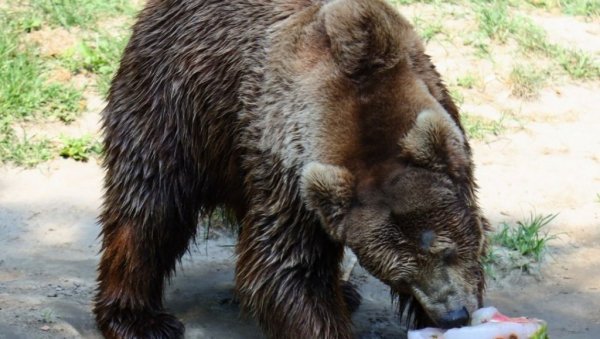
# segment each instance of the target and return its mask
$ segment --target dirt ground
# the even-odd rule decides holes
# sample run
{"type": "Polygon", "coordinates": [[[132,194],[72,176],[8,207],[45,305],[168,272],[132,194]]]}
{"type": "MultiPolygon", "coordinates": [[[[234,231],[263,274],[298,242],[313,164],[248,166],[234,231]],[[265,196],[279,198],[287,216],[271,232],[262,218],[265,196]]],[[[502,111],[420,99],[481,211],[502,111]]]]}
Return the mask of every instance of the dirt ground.
{"type": "MultiPolygon", "coordinates": [[[[504,78],[489,71],[489,64],[468,60],[474,72],[484,73],[484,87],[470,95],[482,99],[464,102],[463,110],[489,117],[497,117],[504,111],[516,112],[517,118],[501,135],[472,141],[482,207],[493,225],[524,219],[532,212],[543,214],[559,213],[547,230],[559,236],[550,242],[550,248],[538,275],[533,276],[516,272],[488,282],[486,304],[496,306],[506,314],[537,317],[548,321],[550,338],[600,339],[600,171],[600,82],[565,82],[544,87],[537,99],[525,101],[512,97],[504,78]]],[[[102,171],[96,162],[82,163],[60,159],[29,169],[0,166],[0,338],[99,338],[90,312],[99,247],[96,219],[100,203],[102,171]]],[[[185,322],[187,338],[262,338],[254,320],[241,316],[237,305],[231,302],[234,262],[234,237],[224,233],[217,237],[199,238],[195,247],[185,257],[166,295],[166,306],[185,322]]],[[[405,338],[405,332],[393,314],[388,289],[357,266],[350,279],[360,287],[364,302],[353,318],[359,338],[405,338]]],[[[600,31],[596,23],[564,22],[557,22],[540,15],[538,21],[548,31],[556,30],[556,38],[586,49],[598,57],[600,49],[600,31]],[[560,26],[568,25],[582,34],[567,34],[560,26]]],[[[443,76],[449,80],[464,71],[462,52],[442,41],[435,41],[427,46],[443,76]]],[[[86,114],[69,128],[95,132],[101,103],[96,98],[86,114]]]]}
{"type": "MultiPolygon", "coordinates": [[[[538,277],[515,273],[496,281],[490,280],[486,301],[488,305],[495,305],[508,314],[533,316],[549,321],[551,338],[600,338],[600,203],[595,195],[600,192],[600,118],[597,111],[600,103],[598,83],[579,87],[570,85],[545,91],[540,99],[546,106],[534,103],[522,110],[544,110],[537,117],[549,116],[485,142],[473,142],[479,182],[481,204],[493,224],[524,218],[532,210],[542,214],[559,213],[548,230],[560,236],[551,242],[549,254],[538,277]]],[[[93,294],[95,269],[98,259],[98,227],[95,220],[100,202],[102,170],[95,162],[79,163],[68,160],[57,160],[34,169],[0,168],[0,319],[0,338],[98,338],[90,312],[90,299],[93,294]]],[[[186,323],[188,338],[260,338],[259,330],[253,320],[240,316],[237,306],[231,303],[234,260],[234,238],[225,234],[217,238],[199,239],[196,247],[185,258],[167,293],[167,306],[186,323]]],[[[357,267],[351,279],[358,283],[365,301],[354,317],[360,338],[402,338],[404,334],[393,315],[387,288],[357,267]]]]}

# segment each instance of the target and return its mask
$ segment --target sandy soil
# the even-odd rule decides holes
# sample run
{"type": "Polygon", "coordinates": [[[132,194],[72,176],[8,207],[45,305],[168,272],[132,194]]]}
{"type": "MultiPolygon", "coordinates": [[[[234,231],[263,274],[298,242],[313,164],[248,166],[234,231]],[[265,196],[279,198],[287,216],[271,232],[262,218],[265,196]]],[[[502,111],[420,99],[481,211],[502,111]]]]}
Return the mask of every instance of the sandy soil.
{"type": "MultiPolygon", "coordinates": [[[[503,136],[489,143],[475,143],[475,158],[478,165],[477,173],[481,189],[481,204],[495,226],[500,222],[526,218],[530,212],[542,214],[558,213],[557,218],[548,226],[550,232],[559,236],[551,244],[548,256],[538,277],[531,277],[514,275],[499,282],[491,282],[487,303],[497,305],[508,312],[520,313],[545,319],[549,322],[552,338],[600,338],[600,202],[597,197],[600,187],[600,118],[597,113],[600,98],[597,94],[600,89],[596,84],[587,88],[566,86],[557,91],[544,92],[540,101],[547,105],[543,111],[557,118],[539,122],[530,122],[520,131],[503,136]],[[577,119],[568,118],[568,112],[576,113],[577,119]],[[557,116],[567,117],[565,121],[557,116]]],[[[525,109],[533,112],[542,105],[532,103],[525,109]]]]}
{"type": "MultiPolygon", "coordinates": [[[[510,55],[500,56],[493,62],[463,56],[464,47],[444,36],[427,45],[436,63],[449,82],[467,71],[480,75],[484,83],[480,88],[467,91],[463,110],[494,119],[509,111],[515,119],[500,136],[473,142],[481,204],[492,223],[510,222],[528,217],[531,212],[542,214],[559,213],[549,227],[549,231],[560,236],[551,242],[549,252],[539,274],[534,276],[514,272],[497,280],[490,280],[486,301],[508,314],[532,316],[548,320],[551,338],[600,338],[600,198],[600,104],[600,82],[575,83],[568,81],[546,87],[535,100],[525,101],[514,98],[498,65],[512,62],[510,55]]],[[[33,169],[0,167],[0,338],[99,338],[90,311],[90,300],[94,292],[95,267],[98,261],[98,226],[95,221],[100,203],[102,171],[96,163],[78,163],[68,160],[56,160],[33,169]]],[[[240,315],[237,305],[231,302],[234,259],[234,236],[222,234],[208,239],[198,239],[197,245],[185,257],[166,295],[166,306],[185,322],[188,338],[262,338],[255,322],[240,315]]],[[[357,266],[350,277],[361,289],[363,304],[353,318],[359,338],[405,338],[405,333],[394,317],[387,288],[357,266]]],[[[596,23],[583,23],[571,18],[557,19],[540,14],[535,19],[560,42],[570,43],[599,56],[600,32],[596,23]],[[561,29],[565,24],[582,34],[561,29]]],[[[31,131],[46,135],[96,133],[100,103],[97,98],[87,98],[89,111],[70,127],[44,128],[25,126],[31,131]]]]}

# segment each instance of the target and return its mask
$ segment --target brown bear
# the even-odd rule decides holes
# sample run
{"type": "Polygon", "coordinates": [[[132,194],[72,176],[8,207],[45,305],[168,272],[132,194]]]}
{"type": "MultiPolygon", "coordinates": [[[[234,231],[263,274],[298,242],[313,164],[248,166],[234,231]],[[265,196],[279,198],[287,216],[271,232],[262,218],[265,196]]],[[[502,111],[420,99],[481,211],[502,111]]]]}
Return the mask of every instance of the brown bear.
{"type": "Polygon", "coordinates": [[[471,152],[455,106],[411,25],[383,0],[150,0],[140,15],[111,87],[103,119],[106,174],[104,204],[100,219],[103,241],[94,311],[99,328],[107,338],[181,338],[184,325],[163,309],[163,287],[196,233],[198,217],[222,208],[230,211],[241,225],[236,272],[236,291],[242,308],[255,317],[266,335],[272,338],[351,338],[352,329],[347,287],[340,282],[340,262],[345,245],[353,250],[362,266],[390,287],[399,300],[400,310],[420,325],[430,323],[449,328],[466,323],[470,312],[481,305],[484,282],[481,260],[485,247],[485,222],[476,201],[471,152]]]}

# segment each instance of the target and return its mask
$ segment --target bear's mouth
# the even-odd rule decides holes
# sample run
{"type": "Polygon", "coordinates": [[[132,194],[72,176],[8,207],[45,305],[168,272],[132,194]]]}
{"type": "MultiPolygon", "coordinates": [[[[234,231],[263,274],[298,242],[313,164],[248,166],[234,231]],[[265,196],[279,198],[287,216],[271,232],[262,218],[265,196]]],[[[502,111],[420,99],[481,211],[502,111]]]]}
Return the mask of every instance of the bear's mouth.
{"type": "Polygon", "coordinates": [[[407,329],[420,329],[420,328],[436,326],[436,324],[427,313],[424,308],[412,294],[396,293],[392,291],[392,303],[396,306],[396,310],[400,321],[404,323],[407,329]]]}

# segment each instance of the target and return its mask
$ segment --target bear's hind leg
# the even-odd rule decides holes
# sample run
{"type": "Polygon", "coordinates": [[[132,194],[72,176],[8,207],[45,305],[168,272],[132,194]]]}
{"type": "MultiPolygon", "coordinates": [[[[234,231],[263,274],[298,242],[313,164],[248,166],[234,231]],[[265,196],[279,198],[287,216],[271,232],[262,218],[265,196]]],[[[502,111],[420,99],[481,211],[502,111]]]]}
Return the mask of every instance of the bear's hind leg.
{"type": "MultiPolygon", "coordinates": [[[[173,316],[164,311],[162,299],[165,281],[174,270],[177,261],[187,249],[190,239],[196,234],[197,210],[193,208],[193,200],[182,197],[175,199],[173,192],[157,191],[148,190],[144,207],[135,211],[115,202],[115,192],[109,185],[103,213],[101,219],[103,240],[101,261],[99,265],[98,290],[95,300],[94,308],[97,324],[106,338],[182,338],[184,331],[183,324],[173,316]]],[[[160,185],[167,188],[172,185],[160,185]]]]}

